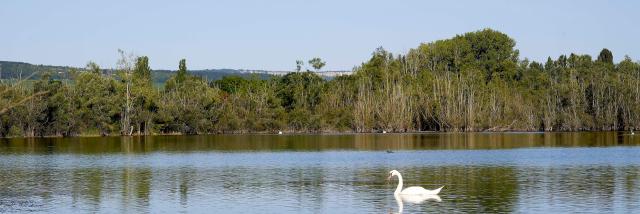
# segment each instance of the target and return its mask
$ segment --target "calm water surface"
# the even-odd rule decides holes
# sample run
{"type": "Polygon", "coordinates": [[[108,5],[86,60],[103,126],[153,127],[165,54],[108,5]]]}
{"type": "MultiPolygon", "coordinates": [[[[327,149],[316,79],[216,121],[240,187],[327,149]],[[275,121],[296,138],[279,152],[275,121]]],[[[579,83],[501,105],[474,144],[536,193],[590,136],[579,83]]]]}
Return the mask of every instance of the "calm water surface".
{"type": "Polygon", "coordinates": [[[596,133],[548,133],[396,134],[374,135],[236,135],[76,138],[0,139],[0,212],[93,213],[309,213],[386,213],[402,211],[406,213],[440,212],[531,213],[640,213],[640,137],[613,132],[596,133]],[[406,185],[416,185],[431,189],[446,185],[438,198],[416,203],[394,198],[393,193],[398,180],[385,181],[387,174],[392,168],[402,172],[406,185]]]}

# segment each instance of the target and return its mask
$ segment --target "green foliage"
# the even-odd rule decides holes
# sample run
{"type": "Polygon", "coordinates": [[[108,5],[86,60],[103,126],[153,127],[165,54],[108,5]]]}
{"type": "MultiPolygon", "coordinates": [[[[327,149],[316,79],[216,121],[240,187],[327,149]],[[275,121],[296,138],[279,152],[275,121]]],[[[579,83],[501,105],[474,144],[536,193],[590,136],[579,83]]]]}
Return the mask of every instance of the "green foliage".
{"type": "Polygon", "coordinates": [[[316,57],[308,61],[309,64],[317,71],[318,71],[327,64],[319,58],[316,57]]]}
{"type": "Polygon", "coordinates": [[[281,77],[278,88],[278,96],[282,101],[283,108],[290,110],[298,108],[307,108],[313,110],[320,101],[320,96],[322,92],[324,81],[320,76],[312,72],[293,72],[281,77]]]}
{"type": "Polygon", "coordinates": [[[95,73],[83,72],[76,77],[75,93],[73,95],[73,101],[72,105],[77,109],[74,113],[78,120],[78,125],[83,130],[96,129],[103,135],[114,133],[118,131],[119,108],[124,100],[120,99],[117,82],[112,78],[105,77],[95,73]]]}
{"type": "Polygon", "coordinates": [[[153,88],[152,83],[151,69],[150,69],[147,56],[137,57],[133,71],[133,78],[131,82],[132,84],[130,88],[131,101],[131,122],[139,134],[151,134],[153,129],[153,120],[158,107],[157,103],[156,103],[158,95],[157,91],[153,88]]]}
{"type": "Polygon", "coordinates": [[[139,81],[139,83],[145,84],[150,86],[151,84],[152,77],[151,76],[151,69],[148,62],[148,57],[144,56],[142,56],[137,58],[135,65],[134,72],[134,79],[140,80],[139,81]]]}
{"type": "Polygon", "coordinates": [[[496,76],[509,78],[513,77],[514,72],[519,52],[514,49],[515,45],[515,41],[503,33],[489,29],[480,31],[467,33],[463,35],[459,35],[451,39],[441,40],[431,43],[423,44],[416,50],[412,50],[409,54],[421,59],[418,63],[423,67],[431,71],[447,71],[458,72],[463,69],[479,69],[484,71],[487,82],[496,76]]]}
{"type": "Polygon", "coordinates": [[[249,86],[249,80],[246,79],[239,76],[226,76],[222,78],[222,79],[214,81],[214,85],[223,91],[229,93],[235,93],[242,89],[247,89],[249,86]]]}
{"type": "MultiPolygon", "coordinates": [[[[570,54],[540,62],[519,59],[514,40],[497,31],[487,29],[421,45],[404,55],[394,55],[381,48],[376,49],[369,60],[354,69],[354,74],[326,80],[312,72],[301,72],[304,62],[297,60],[295,71],[282,76],[246,75],[227,76],[211,81],[192,71],[187,71],[186,60],[180,60],[177,72],[155,72],[150,69],[147,57],[132,58],[133,64],[123,60],[116,76],[109,76],[94,63],[89,63],[86,69],[70,72],[71,82],[61,81],[55,76],[57,72],[44,72],[28,84],[0,83],[0,106],[4,109],[0,115],[0,136],[34,136],[53,135],[64,136],[90,133],[109,134],[141,134],[174,133],[190,134],[288,131],[309,132],[336,131],[369,132],[384,131],[395,132],[426,131],[504,131],[511,130],[534,131],[623,130],[640,129],[640,64],[627,57],[615,65],[611,51],[603,49],[595,61],[588,55],[570,54]],[[154,88],[152,83],[157,73],[165,80],[163,89],[154,88]]],[[[317,72],[326,64],[319,57],[307,61],[317,72]]]]}
{"type": "Polygon", "coordinates": [[[99,66],[100,65],[98,65],[94,62],[89,62],[86,67],[87,67],[87,70],[95,74],[101,74],[102,72],[99,66]]]}
{"type": "Polygon", "coordinates": [[[185,59],[181,59],[179,63],[179,68],[176,75],[176,79],[175,77],[177,83],[181,83],[181,82],[185,81],[187,74],[186,60],[185,59]]]}
{"type": "Polygon", "coordinates": [[[601,62],[612,65],[613,63],[613,56],[610,50],[604,48],[600,53],[597,59],[598,62],[601,62]]]}

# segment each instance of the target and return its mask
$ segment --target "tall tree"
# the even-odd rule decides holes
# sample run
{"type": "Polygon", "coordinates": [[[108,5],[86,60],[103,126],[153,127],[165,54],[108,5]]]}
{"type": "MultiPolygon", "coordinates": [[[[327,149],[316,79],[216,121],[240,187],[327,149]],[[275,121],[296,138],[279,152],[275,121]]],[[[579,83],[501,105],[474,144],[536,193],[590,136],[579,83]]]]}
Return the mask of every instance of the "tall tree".
{"type": "Polygon", "coordinates": [[[154,112],[157,110],[156,101],[156,90],[154,90],[152,83],[151,69],[149,66],[148,57],[145,56],[137,57],[134,69],[132,94],[133,96],[133,107],[134,113],[132,118],[139,134],[150,134],[152,129],[153,124],[152,121],[154,112]]]}
{"type": "Polygon", "coordinates": [[[327,64],[321,60],[321,59],[317,57],[308,61],[309,64],[317,71],[318,71],[327,64]]]}
{"type": "Polygon", "coordinates": [[[611,51],[605,48],[603,49],[602,49],[598,56],[597,61],[612,65],[613,63],[613,56],[611,51]]]}
{"type": "Polygon", "coordinates": [[[131,123],[133,104],[132,100],[133,70],[133,64],[135,57],[131,54],[126,54],[123,50],[119,49],[118,50],[120,57],[117,63],[118,68],[118,74],[121,80],[124,85],[122,91],[124,99],[123,106],[120,114],[121,120],[121,135],[131,135],[133,131],[133,127],[131,123]]]}
{"type": "Polygon", "coordinates": [[[187,72],[186,59],[181,59],[179,62],[179,67],[176,76],[176,82],[179,84],[185,81],[187,74],[187,72]]]}

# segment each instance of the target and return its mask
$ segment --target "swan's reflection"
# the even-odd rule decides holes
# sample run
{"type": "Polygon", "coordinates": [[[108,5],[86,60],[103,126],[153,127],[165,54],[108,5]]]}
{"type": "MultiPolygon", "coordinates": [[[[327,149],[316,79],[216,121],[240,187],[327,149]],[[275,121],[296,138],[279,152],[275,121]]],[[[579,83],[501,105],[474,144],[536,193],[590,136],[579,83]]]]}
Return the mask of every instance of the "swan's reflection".
{"type": "Polygon", "coordinates": [[[430,201],[441,202],[441,198],[437,195],[406,195],[394,194],[394,197],[396,201],[398,208],[398,213],[402,213],[403,212],[404,202],[410,203],[413,204],[420,204],[426,201],[430,201]]]}

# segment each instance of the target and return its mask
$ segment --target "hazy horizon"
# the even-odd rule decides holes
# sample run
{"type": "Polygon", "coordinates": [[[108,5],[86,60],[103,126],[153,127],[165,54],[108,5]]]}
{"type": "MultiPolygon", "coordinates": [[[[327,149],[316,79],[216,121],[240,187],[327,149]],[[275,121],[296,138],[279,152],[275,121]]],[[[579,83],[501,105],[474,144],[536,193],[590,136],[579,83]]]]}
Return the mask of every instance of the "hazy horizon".
{"type": "Polygon", "coordinates": [[[489,28],[503,32],[515,39],[522,59],[545,61],[548,56],[555,58],[561,54],[578,53],[596,56],[602,48],[610,48],[617,63],[627,54],[636,61],[640,56],[640,44],[635,41],[640,31],[634,24],[640,17],[635,11],[640,3],[632,1],[528,2],[495,1],[435,2],[412,1],[408,2],[358,1],[343,2],[331,0],[319,2],[281,1],[221,1],[211,2],[199,1],[186,3],[147,1],[128,2],[124,1],[95,2],[73,1],[58,2],[40,1],[7,1],[0,10],[0,22],[4,27],[4,33],[0,35],[0,60],[50,65],[84,66],[88,61],[94,61],[106,68],[114,67],[118,57],[118,49],[149,57],[152,69],[175,70],[179,59],[186,57],[189,69],[242,69],[280,71],[293,70],[297,59],[307,60],[313,57],[320,57],[328,64],[323,70],[349,70],[367,60],[375,49],[381,46],[393,53],[405,53],[421,43],[450,38],[458,34],[489,28]]]}

